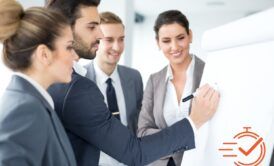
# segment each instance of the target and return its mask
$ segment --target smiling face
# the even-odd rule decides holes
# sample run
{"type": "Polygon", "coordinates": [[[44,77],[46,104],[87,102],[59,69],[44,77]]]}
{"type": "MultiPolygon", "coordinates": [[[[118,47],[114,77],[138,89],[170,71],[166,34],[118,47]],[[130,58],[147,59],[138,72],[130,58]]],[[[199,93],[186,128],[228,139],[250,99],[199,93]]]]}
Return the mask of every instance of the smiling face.
{"type": "Polygon", "coordinates": [[[51,75],[53,82],[66,83],[70,82],[71,80],[72,69],[73,65],[73,61],[77,59],[78,57],[73,48],[73,37],[72,32],[70,26],[65,26],[67,27],[62,30],[61,36],[57,38],[54,44],[54,49],[52,52],[52,61],[49,66],[48,69],[48,73],[51,75]]]}
{"type": "Polygon", "coordinates": [[[73,27],[75,43],[74,46],[75,50],[80,57],[81,58],[90,59],[94,59],[96,55],[96,51],[98,50],[99,41],[103,36],[101,30],[99,26],[100,22],[100,20],[98,12],[97,7],[92,6],[88,7],[84,7],[82,6],[79,10],[80,17],[77,19],[73,27]]]}
{"type": "Polygon", "coordinates": [[[174,23],[170,24],[165,24],[161,26],[158,33],[158,37],[157,42],[159,47],[163,52],[167,59],[169,60],[170,64],[179,65],[177,64],[182,64],[185,60],[186,59],[190,57],[189,53],[190,45],[191,41],[192,43],[192,33],[190,29],[189,34],[188,34],[185,28],[179,24],[177,23],[174,23]]]}
{"type": "Polygon", "coordinates": [[[122,24],[101,24],[100,26],[104,36],[101,40],[99,46],[99,48],[97,54],[98,54],[97,57],[100,63],[102,63],[115,66],[118,63],[122,53],[123,53],[124,49],[124,28],[122,24]]]}

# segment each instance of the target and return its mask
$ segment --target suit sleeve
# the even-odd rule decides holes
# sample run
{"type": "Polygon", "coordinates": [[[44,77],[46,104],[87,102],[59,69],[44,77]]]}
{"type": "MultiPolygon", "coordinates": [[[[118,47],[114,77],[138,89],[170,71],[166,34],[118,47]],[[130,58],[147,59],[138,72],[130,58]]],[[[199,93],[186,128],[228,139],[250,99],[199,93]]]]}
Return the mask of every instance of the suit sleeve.
{"type": "Polygon", "coordinates": [[[128,165],[145,165],[161,157],[172,153],[179,150],[186,150],[194,148],[194,138],[193,131],[187,119],[183,120],[175,124],[171,127],[163,130],[159,133],[141,138],[138,138],[116,119],[111,115],[104,102],[103,97],[98,88],[94,83],[87,79],[88,83],[85,81],[76,81],[68,95],[65,108],[63,121],[66,128],[83,139],[90,144],[96,146],[107,154],[128,165]]]}
{"type": "Polygon", "coordinates": [[[43,155],[46,144],[47,136],[47,132],[48,128],[46,124],[46,118],[42,117],[39,110],[44,109],[42,106],[34,102],[28,102],[30,103],[25,103],[14,106],[10,106],[12,110],[7,111],[0,121],[0,166],[30,166],[41,165],[43,155]]]}

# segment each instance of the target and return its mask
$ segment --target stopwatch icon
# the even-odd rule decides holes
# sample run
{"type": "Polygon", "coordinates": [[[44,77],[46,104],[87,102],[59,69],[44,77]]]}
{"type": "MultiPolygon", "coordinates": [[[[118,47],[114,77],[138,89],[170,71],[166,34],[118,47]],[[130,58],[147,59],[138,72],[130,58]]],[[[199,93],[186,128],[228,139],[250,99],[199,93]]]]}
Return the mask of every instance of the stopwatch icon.
{"type": "Polygon", "coordinates": [[[259,166],[259,165],[263,160],[265,156],[266,150],[265,142],[264,142],[263,138],[256,133],[251,131],[251,127],[243,127],[244,131],[237,133],[233,138],[234,140],[230,142],[225,142],[222,144],[226,146],[223,148],[218,149],[223,152],[223,157],[227,157],[235,159],[234,160],[234,164],[237,166],[259,166]]]}

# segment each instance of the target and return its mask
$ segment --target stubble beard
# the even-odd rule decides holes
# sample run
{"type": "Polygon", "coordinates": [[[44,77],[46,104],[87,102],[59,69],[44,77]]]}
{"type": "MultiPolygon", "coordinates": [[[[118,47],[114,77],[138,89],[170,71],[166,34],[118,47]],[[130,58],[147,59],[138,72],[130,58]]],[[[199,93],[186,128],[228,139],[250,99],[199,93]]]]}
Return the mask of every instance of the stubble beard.
{"type": "MultiPolygon", "coordinates": [[[[80,58],[91,60],[95,58],[96,56],[96,51],[92,51],[88,45],[88,44],[85,43],[81,38],[81,37],[76,34],[74,34],[74,49],[76,53],[77,53],[80,58]]],[[[96,42],[98,42],[97,40],[96,42]]]]}

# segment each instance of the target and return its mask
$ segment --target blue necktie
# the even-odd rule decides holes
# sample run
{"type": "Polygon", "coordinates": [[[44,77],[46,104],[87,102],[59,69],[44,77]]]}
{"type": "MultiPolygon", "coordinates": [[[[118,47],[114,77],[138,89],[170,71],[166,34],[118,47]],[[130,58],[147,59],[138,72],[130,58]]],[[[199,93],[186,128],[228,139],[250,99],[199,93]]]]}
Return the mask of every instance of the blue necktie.
{"type": "Polygon", "coordinates": [[[118,108],[116,95],[114,87],[113,87],[111,78],[108,78],[106,82],[107,84],[106,94],[107,98],[108,107],[110,111],[116,118],[120,120],[119,112],[119,108],[118,108]]]}

